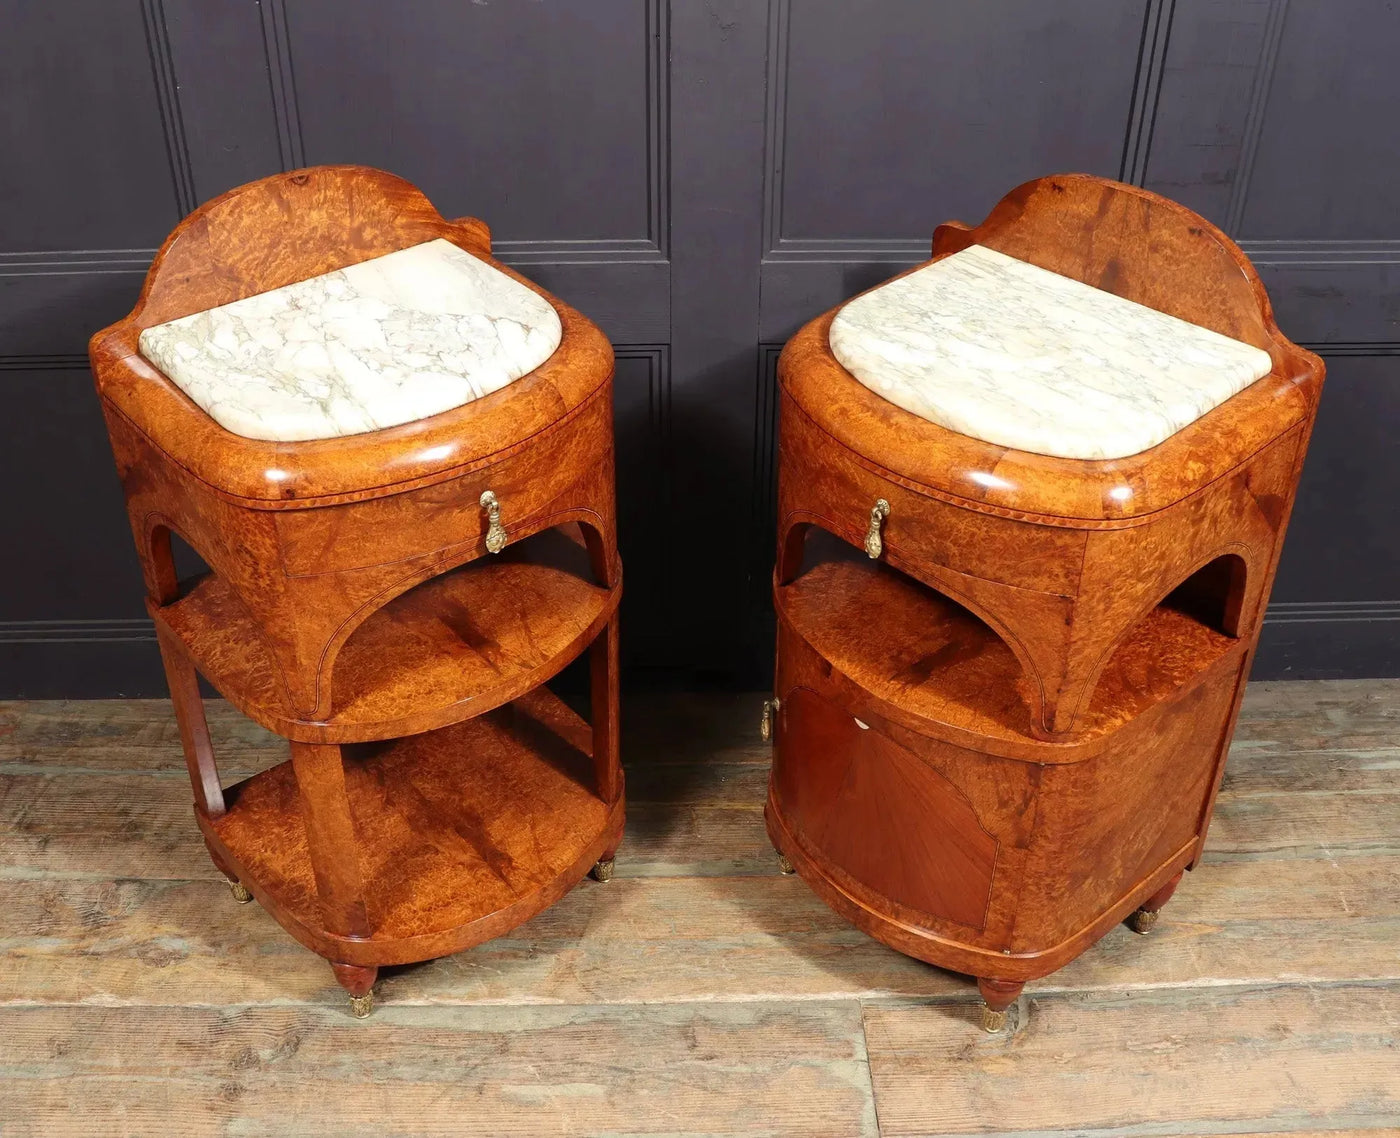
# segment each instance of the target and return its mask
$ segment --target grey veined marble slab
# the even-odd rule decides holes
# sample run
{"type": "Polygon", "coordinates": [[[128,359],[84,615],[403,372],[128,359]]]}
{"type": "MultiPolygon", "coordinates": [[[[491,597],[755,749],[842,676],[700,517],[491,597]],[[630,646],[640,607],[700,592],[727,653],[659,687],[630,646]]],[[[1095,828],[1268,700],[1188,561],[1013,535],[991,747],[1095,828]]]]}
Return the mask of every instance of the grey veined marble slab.
{"type": "Polygon", "coordinates": [[[219,424],[235,434],[262,440],[295,441],[353,435],[428,417],[480,398],[533,371],[556,351],[563,333],[558,315],[547,301],[490,265],[441,238],[144,330],[139,350],[219,424]]]}
{"type": "Polygon", "coordinates": [[[1158,444],[1271,371],[1271,358],[1262,350],[984,247],[973,246],[850,301],[834,318],[828,335],[833,355],[859,382],[899,407],[956,432],[1006,447],[1063,458],[1107,459],[1131,456],[1158,444]]]}

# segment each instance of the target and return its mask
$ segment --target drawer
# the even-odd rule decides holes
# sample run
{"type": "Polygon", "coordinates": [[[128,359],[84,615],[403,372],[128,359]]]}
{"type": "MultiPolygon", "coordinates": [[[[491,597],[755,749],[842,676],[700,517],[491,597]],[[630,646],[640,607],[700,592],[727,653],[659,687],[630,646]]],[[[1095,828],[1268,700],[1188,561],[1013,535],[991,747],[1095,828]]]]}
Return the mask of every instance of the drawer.
{"type": "Polygon", "coordinates": [[[789,397],[783,396],[780,432],[781,459],[779,497],[780,523],[796,512],[822,519],[824,526],[858,547],[864,543],[872,524],[872,508],[882,499],[890,508],[879,527],[879,540],[884,552],[909,566],[937,566],[983,579],[1061,595],[1077,595],[1087,533],[1020,521],[952,504],[922,493],[884,473],[817,428],[789,397]]]}
{"type": "Polygon", "coordinates": [[[398,494],[355,503],[275,514],[283,565],[288,575],[303,576],[390,564],[460,546],[483,542],[488,531],[488,516],[479,499],[486,489],[495,494],[508,538],[538,518],[567,509],[595,505],[590,501],[570,501],[570,491],[581,484],[596,485],[596,471],[611,463],[612,427],[609,400],[598,398],[557,429],[547,431],[502,460],[447,481],[398,494]]]}

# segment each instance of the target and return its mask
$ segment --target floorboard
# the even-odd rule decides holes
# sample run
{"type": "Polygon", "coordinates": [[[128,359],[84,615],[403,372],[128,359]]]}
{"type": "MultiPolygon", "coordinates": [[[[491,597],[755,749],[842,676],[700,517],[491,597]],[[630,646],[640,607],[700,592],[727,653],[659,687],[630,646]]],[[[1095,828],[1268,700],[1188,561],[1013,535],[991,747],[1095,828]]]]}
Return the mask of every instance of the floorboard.
{"type": "Polygon", "coordinates": [[[34,1008],[4,1012],[0,1034],[0,1105],[7,1135],[94,1134],[212,1135],[273,1132],[309,1136],[442,1134],[471,1135],[742,1133],[756,1124],[770,1134],[875,1134],[875,1125],[859,1003],[786,1005],[778,1002],[637,1007],[497,1008],[385,1006],[364,1024],[325,1008],[34,1008]]]}
{"type": "MultiPolygon", "coordinates": [[[[611,884],[587,883],[509,936],[438,962],[385,971],[374,1018],[355,1022],[328,970],[254,905],[236,906],[195,830],[178,738],[165,701],[0,703],[0,1113],[0,1135],[255,1134],[876,1134],[912,1134],[1095,1135],[1400,1133],[1400,681],[1253,684],[1245,702],[1206,855],[1147,938],[1118,927],[1072,965],[1028,988],[1004,1037],[979,1033],[973,983],[889,951],[832,915],[796,878],[779,876],[760,816],[770,751],[755,739],[759,697],[680,695],[633,698],[626,708],[629,827],[611,884]]],[[[214,701],[210,729],[228,779],[283,760],[286,744],[214,701]]]]}
{"type": "Polygon", "coordinates": [[[866,1032],[883,1132],[888,1136],[1031,1131],[1042,1134],[1188,1134],[1328,1127],[1359,1129],[1396,1123],[1400,992],[1394,986],[1286,984],[1257,989],[1205,989],[1113,995],[1065,994],[1032,998],[1025,1024],[1011,1035],[974,1037],[934,1009],[866,1007],[866,1032]]]}

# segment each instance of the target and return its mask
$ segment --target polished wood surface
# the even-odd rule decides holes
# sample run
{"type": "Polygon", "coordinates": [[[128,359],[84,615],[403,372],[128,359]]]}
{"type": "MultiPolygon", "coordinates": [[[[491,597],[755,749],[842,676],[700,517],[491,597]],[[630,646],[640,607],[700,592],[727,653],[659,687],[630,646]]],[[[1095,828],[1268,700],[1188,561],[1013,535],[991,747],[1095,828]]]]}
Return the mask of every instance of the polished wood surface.
{"type": "MultiPolygon", "coordinates": [[[[856,931],[797,878],[777,874],[760,811],[772,753],[753,730],[761,694],[649,696],[629,689],[623,722],[629,822],[611,884],[585,883],[508,936],[420,965],[383,971],[381,1012],[356,1022],[329,970],[256,905],[234,905],[194,826],[178,729],[165,700],[0,704],[0,897],[8,927],[0,952],[0,1115],[18,1136],[295,1133],[303,1135],[594,1134],[933,1135],[1385,1133],[1400,1112],[1400,1077],[1390,1025],[1400,1013],[1400,784],[1400,683],[1372,682],[1250,684],[1206,854],[1147,937],[1119,925],[1072,965],[1026,987],[1000,1036],[976,1031],[980,995],[973,981],[905,956],[856,931]]],[[[283,761],[287,746],[218,699],[207,716],[213,744],[235,782],[283,761]]]]}
{"type": "Polygon", "coordinates": [[[1094,752],[1095,744],[1170,694],[1204,666],[1227,654],[1238,658],[1245,648],[1239,641],[1197,619],[1173,596],[1148,612],[1131,636],[1118,645],[1105,665],[1080,727],[1071,742],[1041,739],[1029,709],[1034,703],[1031,685],[1013,651],[990,627],[957,603],[908,576],[826,540],[823,531],[813,531],[808,540],[824,554],[795,581],[775,593],[784,624],[844,676],[878,700],[885,715],[937,737],[1003,755],[1044,763],[1075,762],[1094,752]]]}
{"type": "Polygon", "coordinates": [[[107,405],[213,493],[274,509],[283,504],[356,500],[436,482],[507,454],[537,434],[566,421],[612,377],[612,350],[606,339],[591,321],[490,255],[490,231],[479,219],[444,220],[416,186],[382,171],[356,166],[322,166],[275,176],[231,190],[200,207],[178,226],[159,249],[133,313],[92,337],[90,352],[99,390],[107,405]],[[559,313],[564,335],[558,350],[535,371],[495,393],[435,416],[364,435],[291,443],[247,439],[224,431],[137,352],[142,329],[437,238],[451,241],[545,298],[559,313]]]}
{"type": "Polygon", "coordinates": [[[220,819],[199,818],[208,840],[262,903],[307,947],[337,962],[366,966],[408,963],[455,952],[503,933],[555,901],[586,874],[621,834],[621,804],[610,807],[595,793],[589,725],[543,688],[503,707],[452,727],[377,744],[341,748],[294,743],[293,759],[228,788],[230,810],[220,819]],[[326,820],[307,805],[323,801],[347,807],[326,820]],[[318,857],[318,849],[339,851],[326,861],[318,857]]]}
{"type": "Polygon", "coordinates": [[[491,258],[489,230],[477,219],[444,220],[415,186],[380,171],[339,165],[276,175],[217,197],[187,217],[160,248],[133,313],[92,338],[91,357],[141,563],[209,854],[243,900],[251,894],[296,938],[328,959],[363,1013],[379,967],[451,952],[505,932],[563,895],[597,863],[604,875],[622,834],[623,792],[618,753],[618,608],[622,581],[615,530],[611,347],[592,323],[491,258]],[[555,306],[564,330],[560,347],[539,369],[486,398],[401,427],[332,439],[287,444],[245,439],[222,429],[136,353],[142,328],[435,238],[445,238],[516,278],[555,306]],[[290,740],[290,761],[251,780],[225,788],[215,761],[197,681],[199,673],[252,719],[290,740]],[[591,725],[548,702],[540,687],[586,650],[591,653],[591,725]],[[171,537],[183,539],[211,570],[193,581],[177,580],[171,537]]]}
{"type": "Polygon", "coordinates": [[[977,242],[1252,343],[1270,352],[1274,372],[1157,447],[1127,459],[1096,463],[1023,454],[957,435],[884,402],[841,369],[826,343],[831,312],[799,331],[780,357],[779,536],[773,595],[779,620],[775,757],[767,810],[769,833],[781,853],[829,906],[892,947],[983,980],[991,1027],[1014,999],[1013,987],[1063,967],[1130,914],[1145,928],[1184,870],[1199,862],[1238,706],[1282,545],[1323,377],[1321,362],[1280,335],[1257,277],[1240,251],[1205,221],[1156,195],[1094,177],[1068,175],[1040,179],[1011,192],[976,229],[948,224],[935,234],[935,258],[977,242]]]}
{"type": "Polygon", "coordinates": [[[395,737],[444,726],[491,709],[532,688],[591,643],[615,613],[621,588],[605,589],[589,581],[587,555],[573,546],[579,557],[556,557],[572,548],[559,530],[547,530],[495,557],[476,561],[425,581],[373,611],[344,644],[336,659],[329,718],[299,717],[278,682],[276,665],[246,607],[223,579],[208,575],[173,605],[151,607],[154,620],[186,646],[200,671],[249,717],[284,736],[310,742],[352,742],[395,737]]]}
{"type": "Polygon", "coordinates": [[[1276,327],[1269,301],[1253,267],[1230,239],[1202,217],[1152,192],[1091,176],[1070,174],[1037,179],[1010,192],[977,228],[950,223],[935,230],[933,260],[977,243],[1252,344],[1271,354],[1272,373],[1150,451],[1113,461],[1071,461],[1010,450],[958,434],[898,408],[854,380],[832,357],[826,339],[835,308],[807,325],[787,344],[777,370],[781,387],[825,433],[890,477],[912,483],[919,493],[1005,518],[1034,515],[1041,524],[1130,523],[1171,505],[1210,485],[1270,442],[1312,419],[1325,369],[1319,357],[1289,342],[1276,327]]]}
{"type": "Polygon", "coordinates": [[[806,687],[793,688],[782,710],[786,745],[809,759],[800,768],[786,764],[775,776],[784,779],[776,791],[791,825],[812,840],[847,877],[872,894],[887,897],[905,910],[975,928],[985,925],[999,846],[997,840],[982,827],[973,806],[951,781],[928,768],[917,755],[806,687]],[[931,864],[941,868],[936,876],[925,871],[931,864]]]}
{"type": "MultiPolygon", "coordinates": [[[[1002,518],[972,503],[956,504],[925,495],[817,429],[805,406],[785,392],[780,408],[778,580],[786,586],[796,576],[808,527],[823,528],[859,548],[864,543],[872,503],[884,499],[892,507],[882,526],[882,560],[943,593],[987,623],[1017,657],[1026,676],[1029,709],[1038,734],[1050,740],[1084,730],[1084,716],[1103,669],[1124,637],[1185,580],[1217,560],[1233,567],[1228,581],[1214,582],[1228,609],[1219,623],[1224,631],[1253,630],[1261,617],[1311,423],[1296,427],[1199,492],[1130,525],[1095,523],[1074,530],[1066,519],[1002,518]]],[[[1085,465],[1073,460],[1055,460],[1067,467],[1085,465]]]]}

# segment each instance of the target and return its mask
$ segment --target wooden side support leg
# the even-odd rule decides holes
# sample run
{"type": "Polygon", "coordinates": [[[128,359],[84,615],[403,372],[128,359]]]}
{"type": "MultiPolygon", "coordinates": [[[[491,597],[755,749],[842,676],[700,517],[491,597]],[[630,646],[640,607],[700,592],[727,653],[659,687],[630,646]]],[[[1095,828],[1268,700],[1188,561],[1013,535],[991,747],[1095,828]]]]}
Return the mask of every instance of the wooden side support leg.
{"type": "MultiPolygon", "coordinates": [[[[620,758],[619,641],[619,618],[615,613],[590,648],[590,665],[593,761],[599,797],[610,806],[617,801],[622,789],[620,758]]],[[[590,874],[599,882],[608,882],[613,874],[617,845],[613,844],[595,864],[590,874]]]]}
{"type": "Polygon", "coordinates": [[[620,763],[619,650],[618,617],[615,613],[590,647],[590,672],[593,756],[596,782],[600,799],[609,804],[615,803],[621,790],[620,763]]]}
{"type": "Polygon", "coordinates": [[[1145,935],[1156,925],[1160,909],[1171,899],[1182,879],[1184,871],[1180,871],[1127,918],[1127,924],[1132,931],[1145,935]]]}
{"type": "Polygon", "coordinates": [[[999,1033],[1006,1024],[1007,1010],[1018,998],[1024,986],[1024,982],[1003,981],[990,978],[977,978],[978,987],[984,1001],[982,1012],[982,1028],[989,1033],[999,1033]]]}
{"type": "MultiPolygon", "coordinates": [[[[227,811],[210,737],[196,669],[179,642],[158,627],[157,637],[193,792],[196,809],[207,818],[218,818],[227,811]]],[[[234,899],[242,905],[253,901],[253,895],[212,848],[208,846],[212,861],[228,881],[234,899]]]]}
{"type": "MultiPolygon", "coordinates": [[[[365,904],[358,843],[348,797],[340,746],[291,741],[291,755],[299,789],[310,858],[317,888],[322,918],[327,931],[342,937],[369,937],[370,930],[365,904]]],[[[338,980],[350,991],[352,1011],[359,1017],[368,1016],[372,1006],[371,989],[378,970],[331,962],[338,980]]]]}
{"type": "Polygon", "coordinates": [[[193,664],[178,641],[158,627],[157,637],[197,808],[208,818],[217,818],[225,814],[225,803],[210,740],[203,702],[199,691],[197,673],[193,664]]]}

